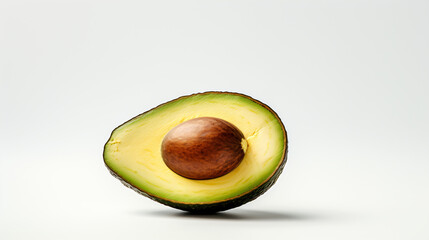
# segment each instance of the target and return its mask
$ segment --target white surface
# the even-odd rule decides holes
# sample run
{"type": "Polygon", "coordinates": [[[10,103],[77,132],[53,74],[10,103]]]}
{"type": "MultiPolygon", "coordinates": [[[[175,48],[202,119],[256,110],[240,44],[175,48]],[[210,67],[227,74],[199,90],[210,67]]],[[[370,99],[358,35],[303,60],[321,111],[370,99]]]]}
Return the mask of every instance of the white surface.
{"type": "Polygon", "coordinates": [[[0,1],[0,170],[0,239],[391,239],[429,239],[429,161],[429,96],[429,5],[426,1],[26,1],[0,1]],[[161,103],[182,95],[207,90],[225,90],[245,93],[270,105],[284,120],[290,139],[289,159],[284,173],[273,188],[257,200],[237,209],[213,216],[191,216],[158,204],[131,191],[109,175],[102,162],[102,148],[112,129],[128,119],[161,103]]]}

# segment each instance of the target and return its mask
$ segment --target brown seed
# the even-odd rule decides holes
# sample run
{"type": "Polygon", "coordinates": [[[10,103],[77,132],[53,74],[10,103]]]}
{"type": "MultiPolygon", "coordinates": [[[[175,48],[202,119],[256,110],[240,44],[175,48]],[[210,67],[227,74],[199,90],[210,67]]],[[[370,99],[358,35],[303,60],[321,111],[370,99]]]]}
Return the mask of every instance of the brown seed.
{"type": "Polygon", "coordinates": [[[201,117],[192,119],[180,124],[169,131],[163,140],[161,148],[162,156],[165,163],[172,171],[184,177],[192,179],[210,179],[219,177],[228,173],[238,166],[242,160],[244,156],[247,144],[241,131],[232,124],[222,119],[211,117],[201,117]]]}

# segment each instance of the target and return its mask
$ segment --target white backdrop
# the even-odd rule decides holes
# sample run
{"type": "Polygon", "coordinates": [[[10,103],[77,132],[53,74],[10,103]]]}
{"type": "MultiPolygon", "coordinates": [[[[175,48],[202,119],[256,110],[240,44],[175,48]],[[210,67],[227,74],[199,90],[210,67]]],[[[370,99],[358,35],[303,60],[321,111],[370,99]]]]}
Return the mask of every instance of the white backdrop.
{"type": "Polygon", "coordinates": [[[429,3],[423,0],[373,1],[318,1],[314,0],[294,1],[166,1],[44,1],[2,0],[0,4],[0,239],[298,239],[428,239],[429,206],[429,126],[429,3]],[[242,207],[213,216],[192,216],[164,206],[143,197],[124,187],[105,170],[102,158],[103,146],[113,128],[132,117],[161,103],[183,95],[209,90],[233,91],[247,94],[270,105],[283,119],[289,134],[289,159],[284,172],[275,186],[262,197],[242,207]]]}

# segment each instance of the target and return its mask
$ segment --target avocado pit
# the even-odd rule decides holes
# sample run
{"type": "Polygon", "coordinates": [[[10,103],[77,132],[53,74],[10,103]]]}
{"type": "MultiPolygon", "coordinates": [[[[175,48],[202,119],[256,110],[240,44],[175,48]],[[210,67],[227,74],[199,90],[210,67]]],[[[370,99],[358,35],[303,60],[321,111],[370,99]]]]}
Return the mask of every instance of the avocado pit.
{"type": "Polygon", "coordinates": [[[220,177],[230,172],[238,166],[244,157],[247,147],[247,143],[242,132],[234,125],[222,119],[211,117],[202,117],[189,120],[178,125],[169,131],[164,138],[161,147],[162,158],[167,166],[176,173],[186,178],[201,180],[220,177]]]}

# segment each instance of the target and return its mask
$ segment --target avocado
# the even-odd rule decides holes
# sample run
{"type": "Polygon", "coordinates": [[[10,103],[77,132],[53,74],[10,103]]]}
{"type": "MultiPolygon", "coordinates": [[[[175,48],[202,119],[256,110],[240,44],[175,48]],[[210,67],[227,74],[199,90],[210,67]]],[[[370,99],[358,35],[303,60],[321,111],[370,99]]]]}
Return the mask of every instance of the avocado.
{"type": "Polygon", "coordinates": [[[124,185],[149,198],[174,208],[197,213],[207,213],[227,210],[239,206],[257,198],[264,193],[275,183],[285,166],[287,153],[287,136],[285,128],[277,114],[265,104],[244,94],[227,92],[204,92],[181,97],[160,105],[131,119],[113,130],[109,139],[105,145],[103,154],[104,162],[111,174],[120,180],[124,185]]]}

